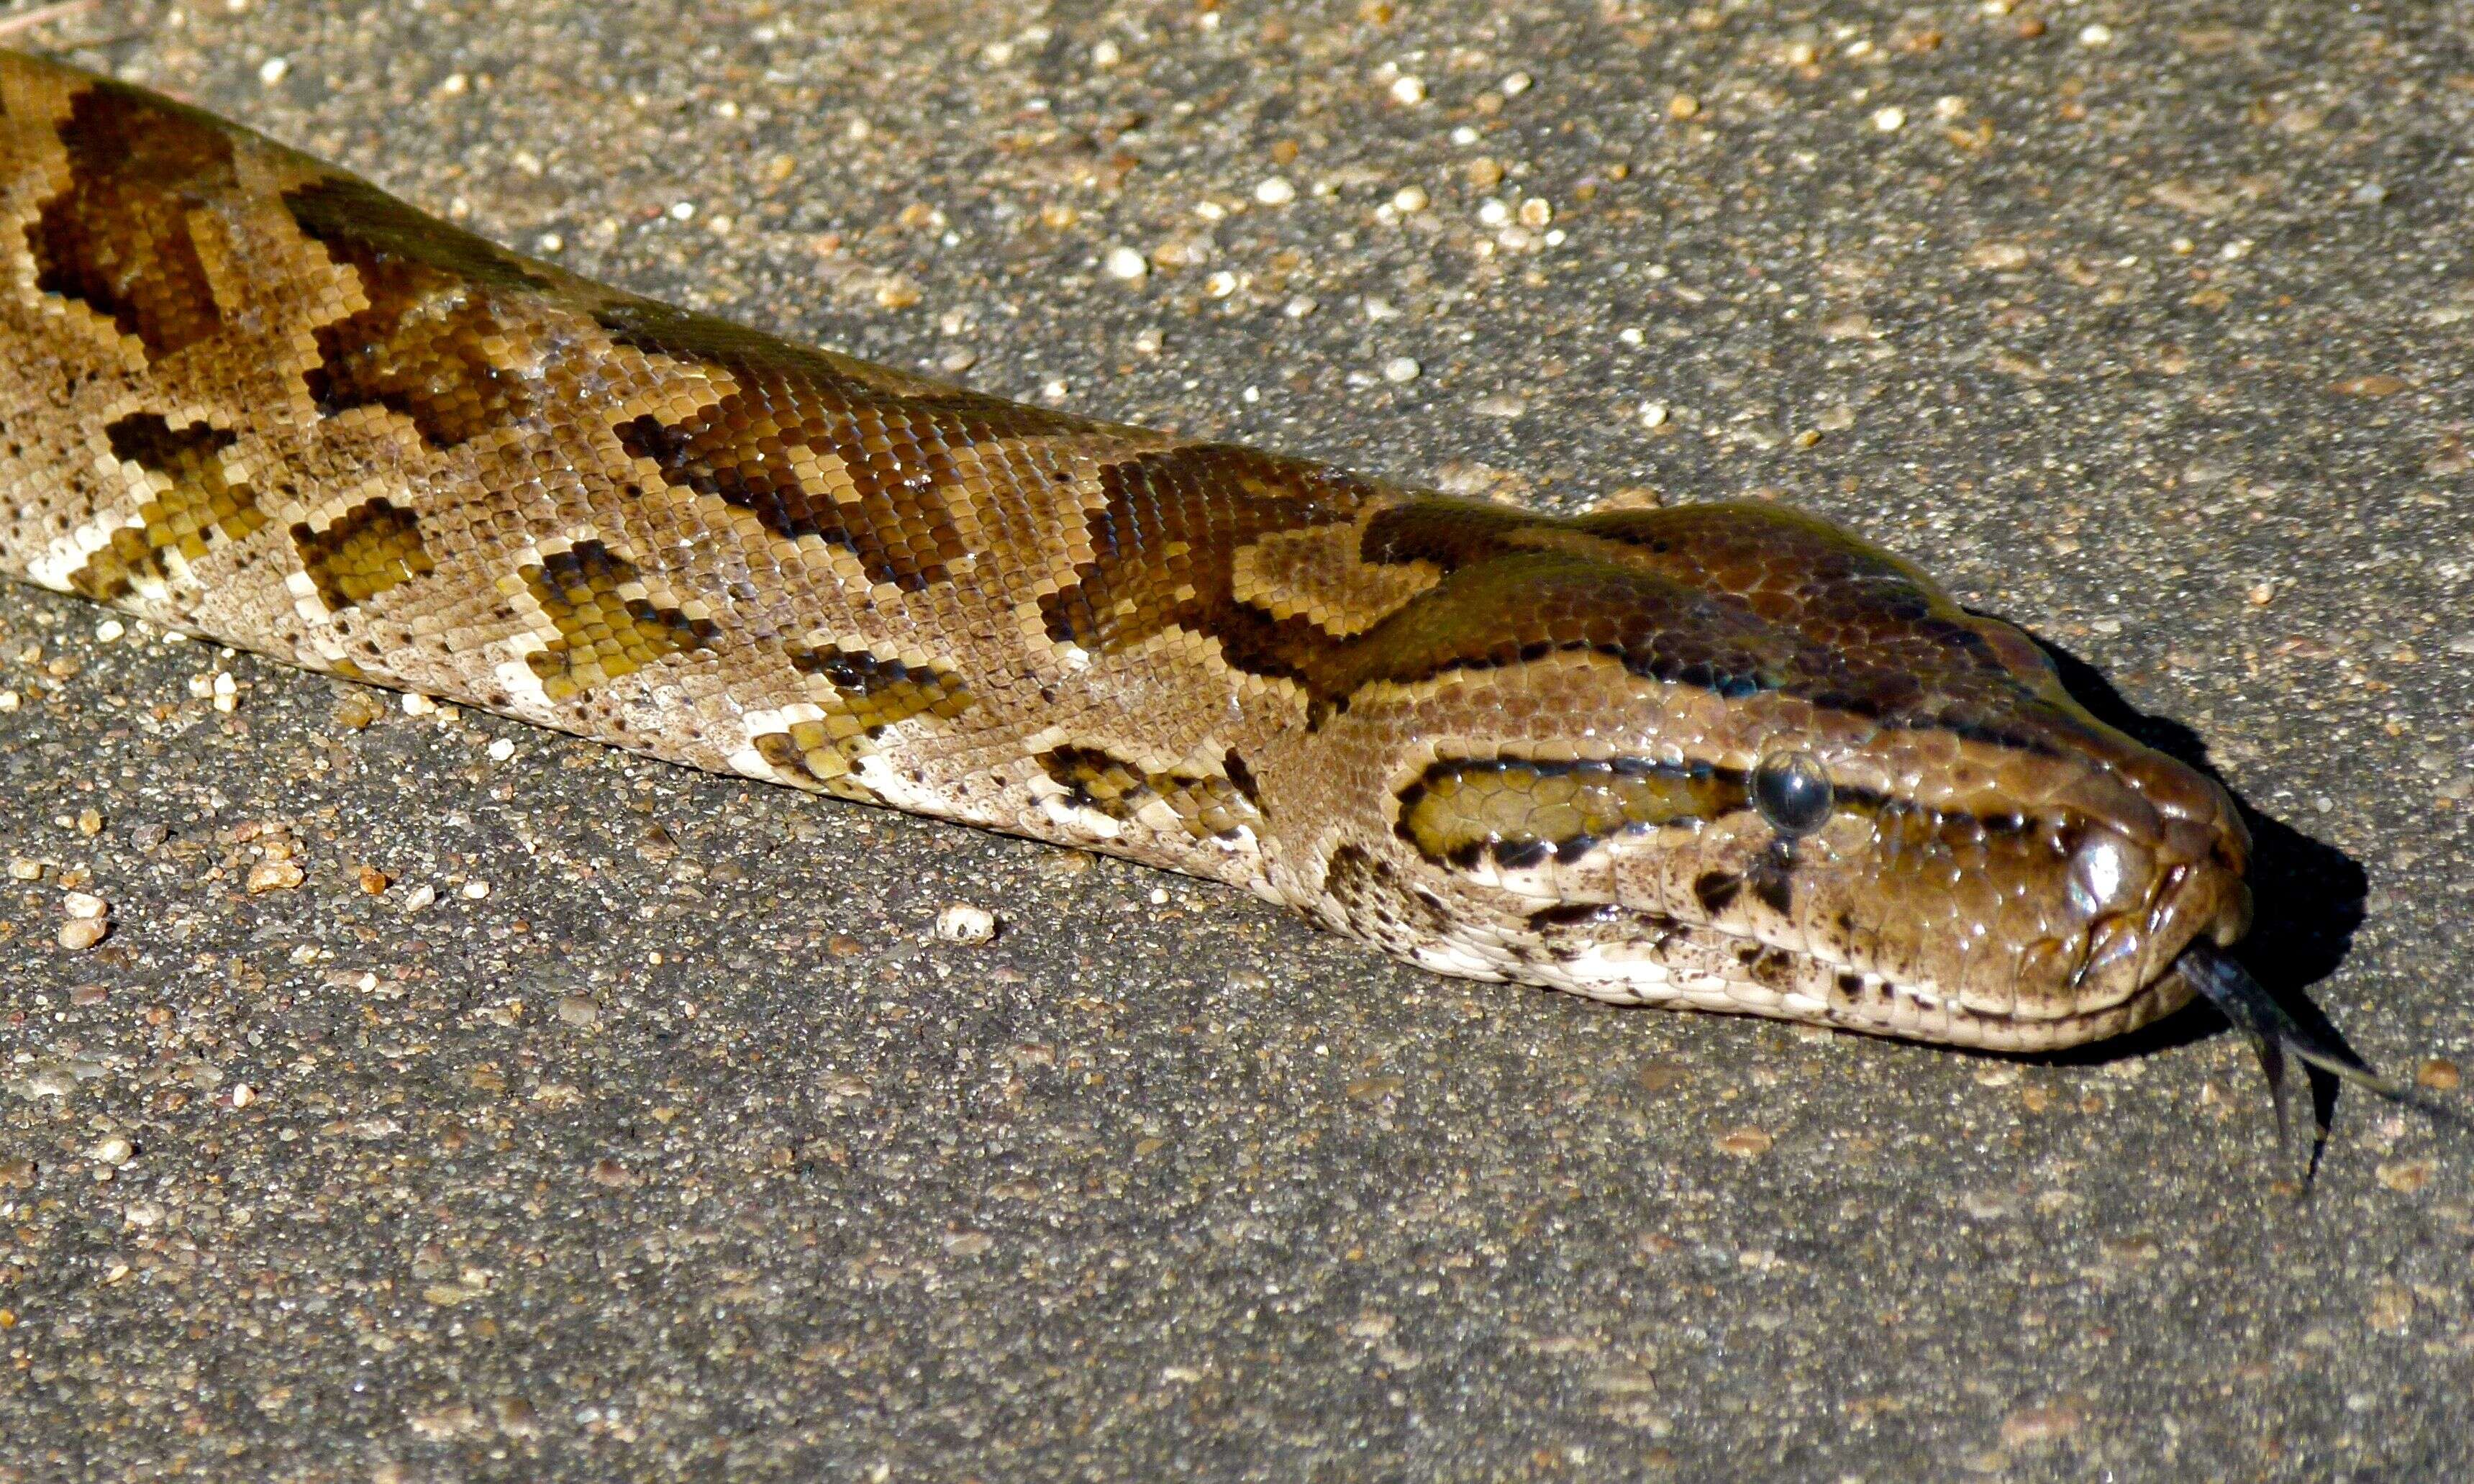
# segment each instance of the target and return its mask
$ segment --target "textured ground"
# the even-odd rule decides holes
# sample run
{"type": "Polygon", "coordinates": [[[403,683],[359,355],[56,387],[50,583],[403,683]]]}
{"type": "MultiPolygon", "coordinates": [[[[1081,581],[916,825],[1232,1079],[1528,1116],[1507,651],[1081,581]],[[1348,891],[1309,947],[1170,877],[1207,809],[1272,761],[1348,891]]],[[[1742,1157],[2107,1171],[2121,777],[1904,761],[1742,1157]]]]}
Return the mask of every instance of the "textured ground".
{"type": "MultiPolygon", "coordinates": [[[[2315,1194],[2298,1204],[2243,1046],[2198,1016],[2107,1057],[2027,1064],[1432,980],[1204,885],[633,760],[474,716],[425,714],[16,589],[1,594],[0,1141],[0,1480],[801,1478],[2435,1478],[2474,1472],[2474,1141],[2349,1095],[2315,1194]],[[994,944],[939,943],[934,920],[956,902],[998,915],[994,944]],[[70,889],[109,902],[109,937],[64,950],[70,889]]],[[[128,1],[12,38],[189,96],[583,271],[1017,396],[1273,444],[1451,487],[1568,505],[1643,484],[1687,498],[1766,491],[1845,519],[2083,660],[2261,811],[2262,971],[2312,995],[2367,1056],[2439,1086],[2474,1053],[2474,485],[2470,485],[2474,12],[2462,5],[2083,5],[1488,4],[909,6],[855,15],[752,0],[128,1]]]]}

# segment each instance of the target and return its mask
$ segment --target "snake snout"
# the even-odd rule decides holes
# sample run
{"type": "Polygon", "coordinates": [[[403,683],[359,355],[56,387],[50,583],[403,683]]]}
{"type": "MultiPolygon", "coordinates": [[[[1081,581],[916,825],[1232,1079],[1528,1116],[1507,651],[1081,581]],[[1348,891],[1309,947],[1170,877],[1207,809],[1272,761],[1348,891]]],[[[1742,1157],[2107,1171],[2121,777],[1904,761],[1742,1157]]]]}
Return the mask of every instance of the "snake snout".
{"type": "Polygon", "coordinates": [[[2087,952],[2073,987],[2089,1002],[2118,1002],[2150,991],[2161,1014],[2187,1001],[2192,991],[2172,974],[2182,950],[2202,937],[2222,947],[2238,939],[2248,927],[2251,899],[2244,878],[2249,839],[2231,798],[2219,784],[2173,759],[2143,749],[2111,762],[2107,782],[2120,790],[2115,805],[2087,825],[2068,865],[2067,888],[2072,908],[2087,922],[2087,952]]]}

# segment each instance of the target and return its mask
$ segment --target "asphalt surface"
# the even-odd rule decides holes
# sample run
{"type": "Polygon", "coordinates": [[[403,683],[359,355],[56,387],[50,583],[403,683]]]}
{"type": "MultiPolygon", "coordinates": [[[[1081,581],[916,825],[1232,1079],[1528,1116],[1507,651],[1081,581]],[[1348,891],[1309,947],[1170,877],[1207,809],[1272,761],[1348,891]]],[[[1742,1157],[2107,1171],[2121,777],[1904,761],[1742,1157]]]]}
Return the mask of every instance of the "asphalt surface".
{"type": "MultiPolygon", "coordinates": [[[[2242,1042],[2202,1014],[2098,1056],[2038,1063],[1588,1003],[1419,975],[1211,886],[643,761],[101,623],[99,611],[12,587],[0,606],[0,1480],[247,1479],[2432,1479],[2474,1476],[2474,1138],[2351,1094],[2307,1200],[2242,1042]],[[958,902],[996,914],[993,943],[939,942],[934,921],[958,902]],[[63,949],[71,888],[108,902],[109,937],[63,949]]],[[[1768,493],[1846,521],[2062,648],[2260,812],[2261,971],[2314,1000],[2373,1061],[2441,1088],[2474,1054],[2474,606],[2471,9],[2463,5],[1666,5],[919,6],[847,13],[750,1],[109,4],[13,39],[190,97],[581,271],[995,390],[1563,507],[1646,485],[1682,499],[1768,493]]]]}

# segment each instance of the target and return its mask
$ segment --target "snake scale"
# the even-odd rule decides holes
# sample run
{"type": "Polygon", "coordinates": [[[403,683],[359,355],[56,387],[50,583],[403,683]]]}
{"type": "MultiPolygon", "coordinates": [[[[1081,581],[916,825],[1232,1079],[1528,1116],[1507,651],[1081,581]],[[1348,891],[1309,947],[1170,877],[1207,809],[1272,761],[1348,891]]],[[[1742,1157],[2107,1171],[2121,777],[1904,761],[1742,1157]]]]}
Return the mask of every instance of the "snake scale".
{"type": "Polygon", "coordinates": [[[1637,1003],[1754,1013],[1976,1048],[2043,1051],[2122,1033],[2208,991],[2247,1030],[2327,1063],[2218,949],[2247,925],[2246,835],[2219,786],[2091,718],[2023,632],[1962,609],[1919,571],[1815,519],[1762,504],[1711,503],[1561,519],[1397,487],[1317,463],[1028,407],[767,335],[587,281],[429,218],[352,176],[146,91],[29,57],[0,53],[0,571],[311,669],[457,701],[672,761],[1109,853],[1240,886],[1431,969],[1637,1003]]]}

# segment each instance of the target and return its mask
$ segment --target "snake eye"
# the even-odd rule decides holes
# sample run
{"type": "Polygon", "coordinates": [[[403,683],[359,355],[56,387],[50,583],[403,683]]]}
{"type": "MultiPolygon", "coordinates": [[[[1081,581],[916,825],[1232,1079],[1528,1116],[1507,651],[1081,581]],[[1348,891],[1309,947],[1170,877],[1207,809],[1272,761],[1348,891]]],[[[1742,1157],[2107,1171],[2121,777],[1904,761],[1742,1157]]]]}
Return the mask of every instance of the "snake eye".
{"type": "Polygon", "coordinates": [[[1782,836],[1792,839],[1814,833],[1830,818],[1834,800],[1832,784],[1818,760],[1800,750],[1773,754],[1761,760],[1751,777],[1751,796],[1759,815],[1782,836]]]}

